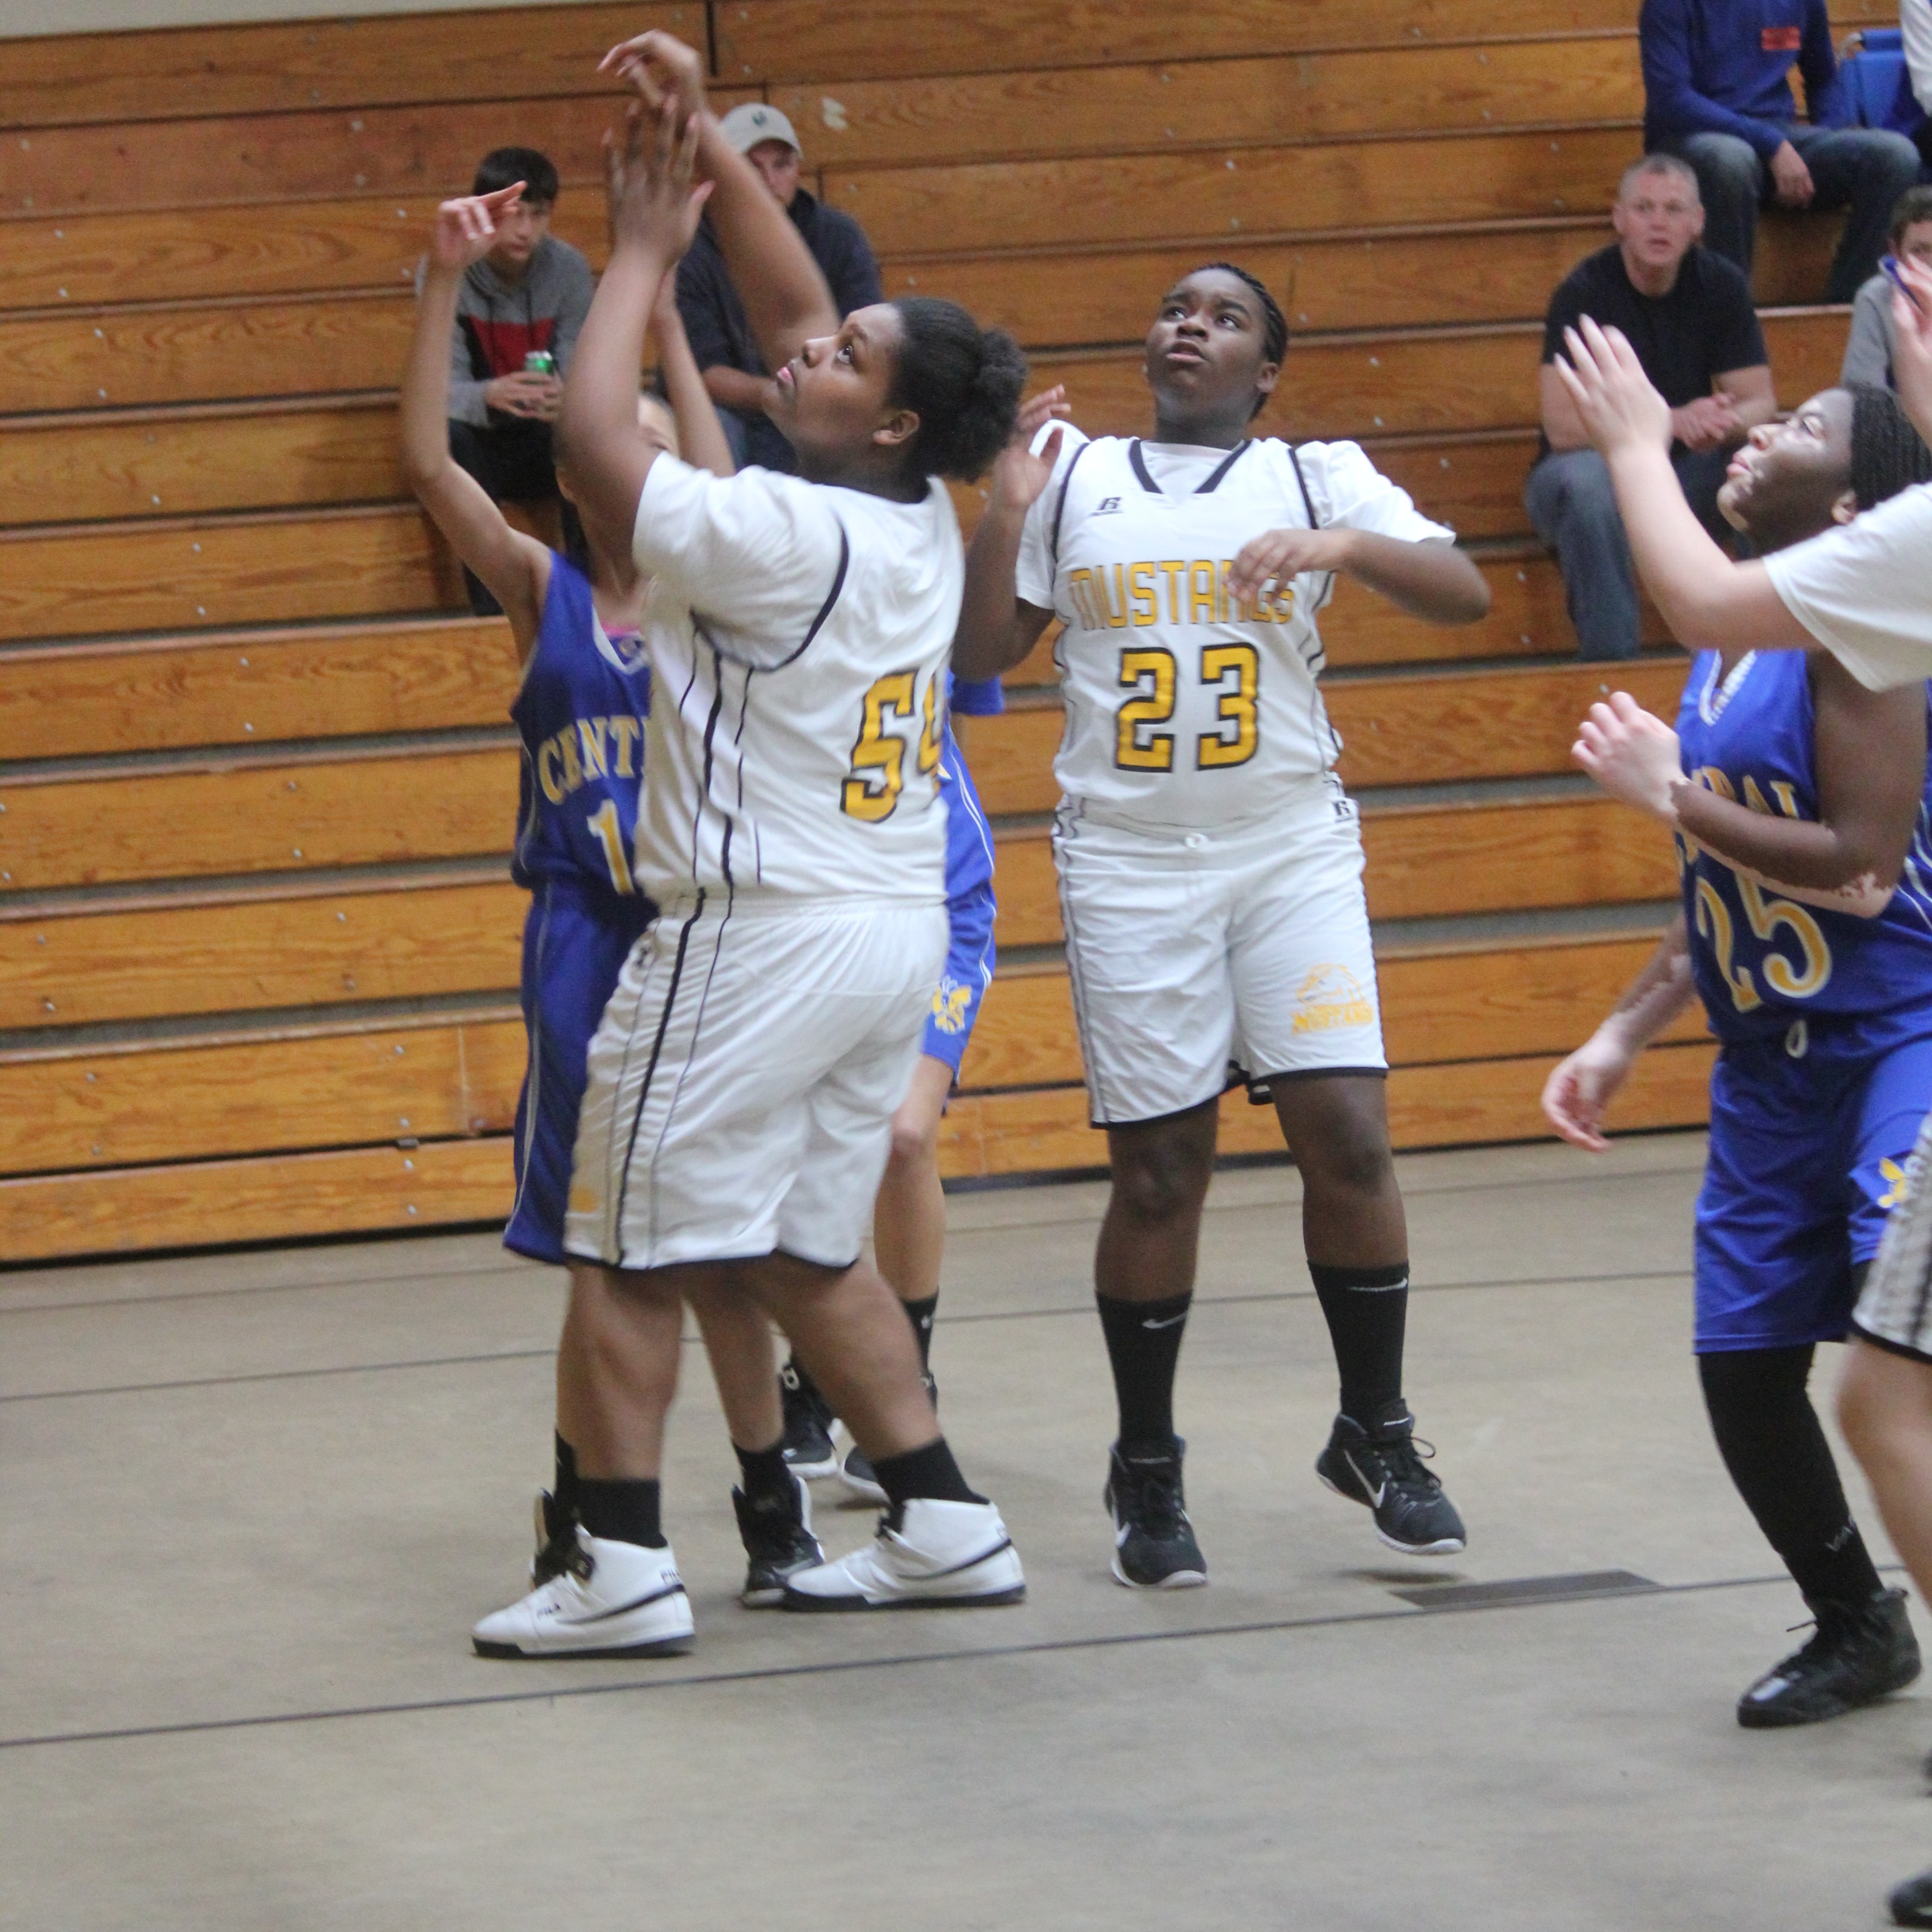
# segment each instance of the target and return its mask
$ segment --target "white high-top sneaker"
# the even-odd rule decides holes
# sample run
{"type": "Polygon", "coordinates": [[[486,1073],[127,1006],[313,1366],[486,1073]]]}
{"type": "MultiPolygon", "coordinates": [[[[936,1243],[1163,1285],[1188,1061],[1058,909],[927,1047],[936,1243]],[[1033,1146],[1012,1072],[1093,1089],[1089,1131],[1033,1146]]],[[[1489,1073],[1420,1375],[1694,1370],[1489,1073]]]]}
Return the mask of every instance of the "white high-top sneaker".
{"type": "Polygon", "coordinates": [[[806,1612],[989,1606],[1019,1602],[1026,1593],[1022,1566],[994,1505],[914,1498],[906,1503],[897,1528],[884,1516],[874,1542],[842,1559],[796,1572],[787,1578],[784,1608],[806,1612]]]}
{"type": "Polygon", "coordinates": [[[684,1653],[692,1647],[694,1630],[690,1607],[669,1546],[658,1549],[593,1538],[577,1525],[574,1552],[562,1571],[542,1582],[519,1601],[483,1618],[474,1628],[472,1641],[478,1655],[490,1658],[656,1656],[684,1653]]]}

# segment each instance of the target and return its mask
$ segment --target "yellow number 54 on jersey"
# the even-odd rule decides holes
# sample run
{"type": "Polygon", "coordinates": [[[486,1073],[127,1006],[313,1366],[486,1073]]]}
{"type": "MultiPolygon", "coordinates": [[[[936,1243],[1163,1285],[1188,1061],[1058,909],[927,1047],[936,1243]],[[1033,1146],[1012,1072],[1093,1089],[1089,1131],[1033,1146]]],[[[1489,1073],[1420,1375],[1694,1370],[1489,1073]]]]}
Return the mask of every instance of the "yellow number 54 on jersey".
{"type": "Polygon", "coordinates": [[[922,706],[916,702],[916,670],[908,669],[886,674],[875,681],[866,693],[848,773],[842,785],[842,810],[869,824],[882,822],[894,813],[904,786],[907,742],[895,724],[909,724],[916,715],[923,714],[916,748],[916,769],[922,775],[932,772],[940,757],[937,693],[941,673],[935,672],[927,680],[922,706]]]}

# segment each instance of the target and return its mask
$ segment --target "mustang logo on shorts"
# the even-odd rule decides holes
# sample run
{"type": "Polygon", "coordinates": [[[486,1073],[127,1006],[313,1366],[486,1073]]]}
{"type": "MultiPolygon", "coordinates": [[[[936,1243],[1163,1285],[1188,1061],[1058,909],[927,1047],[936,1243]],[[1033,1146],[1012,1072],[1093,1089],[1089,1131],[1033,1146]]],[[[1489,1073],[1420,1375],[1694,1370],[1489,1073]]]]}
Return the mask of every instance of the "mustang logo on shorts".
{"type": "Polygon", "coordinates": [[[1298,991],[1294,1030],[1298,1034],[1342,1027],[1372,1024],[1375,1016],[1372,1004],[1348,969],[1340,964],[1323,964],[1312,969],[1298,991]]]}
{"type": "Polygon", "coordinates": [[[957,981],[950,975],[944,976],[932,1000],[931,1011],[934,1024],[945,1034],[956,1034],[964,1030],[973,998],[970,985],[957,981]]]}
{"type": "Polygon", "coordinates": [[[569,1192],[568,1206],[569,1212],[583,1214],[594,1214],[598,1210],[601,1204],[598,1195],[587,1186],[580,1184],[572,1186],[569,1192]]]}
{"type": "Polygon", "coordinates": [[[1906,1201],[1910,1196],[1910,1175],[1907,1169],[1888,1157],[1881,1159],[1880,1167],[1881,1177],[1888,1184],[1887,1192],[1877,1197],[1876,1205],[1888,1210],[1906,1201]]]}

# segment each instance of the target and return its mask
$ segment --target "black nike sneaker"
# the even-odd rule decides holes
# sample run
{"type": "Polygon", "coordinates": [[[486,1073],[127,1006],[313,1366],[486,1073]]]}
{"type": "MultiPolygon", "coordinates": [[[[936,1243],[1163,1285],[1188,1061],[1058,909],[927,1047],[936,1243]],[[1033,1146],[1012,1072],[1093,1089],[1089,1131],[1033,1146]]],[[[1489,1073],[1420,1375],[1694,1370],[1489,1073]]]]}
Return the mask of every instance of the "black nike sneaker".
{"type": "Polygon", "coordinates": [[[1176,1588],[1204,1586],[1207,1580],[1205,1564],[1185,1508],[1182,1472],[1185,1442],[1176,1437],[1171,1450],[1164,1454],[1124,1455],[1118,1443],[1113,1446],[1103,1498],[1114,1526],[1114,1577],[1123,1585],[1138,1588],[1176,1588]]]}
{"type": "Polygon", "coordinates": [[[748,1561],[747,1576],[740,1600],[747,1607],[776,1607],[783,1602],[787,1580],[796,1572],[824,1562],[823,1549],[812,1531],[810,1495],[796,1470],[792,1472],[792,1498],[762,1496],[754,1502],[734,1486],[732,1499],[748,1561]]]}
{"type": "Polygon", "coordinates": [[[1905,1592],[1892,1588],[1858,1605],[1827,1601],[1817,1604],[1816,1634],[1799,1650],[1782,1660],[1744,1693],[1737,1707],[1738,1721],[1746,1728],[1782,1727],[1819,1722],[1876,1701],[1912,1683],[1921,1673],[1921,1656],[1906,1612],[1905,1592]]]}
{"type": "Polygon", "coordinates": [[[1407,1556],[1432,1556],[1457,1554],[1466,1547],[1466,1530],[1439,1478],[1424,1466],[1424,1456],[1434,1455],[1433,1447],[1414,1437],[1414,1417],[1405,1410],[1368,1430],[1346,1414],[1338,1414],[1328,1442],[1315,1465],[1317,1474],[1330,1489],[1371,1509],[1378,1536],[1386,1545],[1407,1556]]]}
{"type": "Polygon", "coordinates": [[[1932,1928],[1932,1870],[1928,1870],[1902,1882],[1889,1894],[1888,1905],[1894,1924],[1904,1927],[1932,1928]]]}
{"type": "Polygon", "coordinates": [[[796,1474],[808,1480],[834,1474],[840,1464],[831,1433],[834,1418],[829,1404],[808,1376],[791,1359],[779,1371],[784,1430],[780,1447],[786,1462],[796,1474]]]}
{"type": "Polygon", "coordinates": [[[575,1516],[561,1508],[550,1491],[539,1491],[535,1503],[536,1548],[529,1569],[532,1587],[538,1587],[565,1573],[578,1558],[575,1516]]]}

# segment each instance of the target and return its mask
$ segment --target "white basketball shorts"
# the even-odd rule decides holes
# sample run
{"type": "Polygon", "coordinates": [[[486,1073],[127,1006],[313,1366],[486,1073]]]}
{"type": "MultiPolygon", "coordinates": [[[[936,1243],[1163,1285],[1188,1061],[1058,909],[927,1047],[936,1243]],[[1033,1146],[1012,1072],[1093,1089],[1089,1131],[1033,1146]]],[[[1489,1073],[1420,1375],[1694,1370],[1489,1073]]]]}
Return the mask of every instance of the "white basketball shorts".
{"type": "Polygon", "coordinates": [[[1882,1347],[1932,1363],[1932,1119],[1920,1131],[1914,1150],[1905,1168],[1904,1197],[1890,1213],[1880,1246],[1853,1312],[1854,1330],[1882,1347]]]}
{"type": "Polygon", "coordinates": [[[1215,1096],[1228,1084],[1231,1062],[1250,1079],[1386,1068],[1363,882],[1364,857],[1355,807],[1331,777],[1312,781],[1280,812],[1226,831],[1179,829],[1160,833],[1095,821],[1072,801],[1062,805],[1054,838],[1072,993],[1094,1124],[1130,1124],[1182,1112],[1215,1096]]]}
{"type": "Polygon", "coordinates": [[[565,1245],[569,1253],[628,1270],[784,1253],[832,1268],[848,1267],[860,1257],[890,1149],[891,1114],[908,1092],[932,993],[946,958],[949,931],[945,907],[874,901],[781,902],[707,894],[668,904],[631,953],[591,1046],[573,1167],[565,1245]]]}

